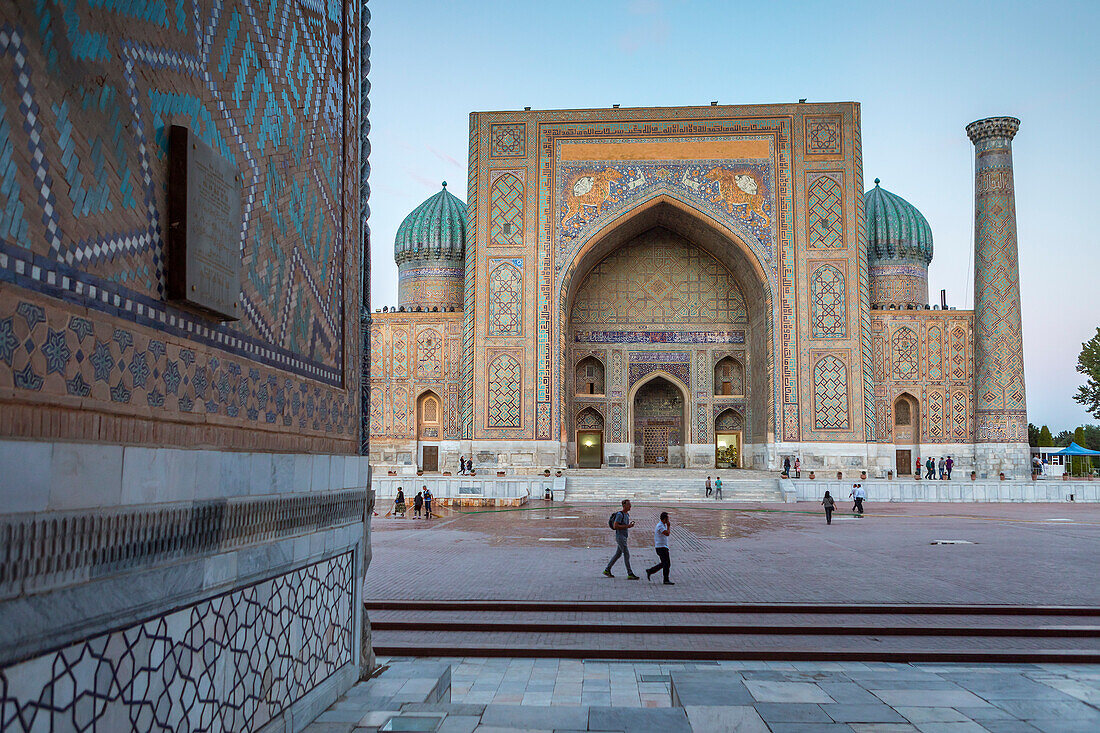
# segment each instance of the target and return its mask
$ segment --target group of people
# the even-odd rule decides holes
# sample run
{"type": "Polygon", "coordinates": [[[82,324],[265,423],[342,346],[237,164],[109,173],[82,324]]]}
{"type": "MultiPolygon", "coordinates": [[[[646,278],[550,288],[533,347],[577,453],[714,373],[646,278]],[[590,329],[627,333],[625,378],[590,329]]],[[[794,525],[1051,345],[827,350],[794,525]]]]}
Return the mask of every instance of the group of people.
{"type": "MultiPolygon", "coordinates": [[[[932,457],[928,457],[924,463],[923,467],[926,472],[925,478],[931,480],[950,480],[954,462],[951,456],[945,458],[941,456],[938,461],[932,457]]],[[[915,474],[919,479],[922,472],[922,465],[920,457],[916,458],[915,474]]]]}
{"type": "Polygon", "coordinates": [[[792,465],[791,458],[788,456],[784,458],[783,469],[783,478],[792,478],[791,474],[792,468],[794,472],[793,478],[801,478],[800,474],[801,464],[800,460],[796,455],[792,465]]]}
{"type": "MultiPolygon", "coordinates": [[[[630,519],[629,512],[632,507],[630,500],[622,500],[622,509],[612,514],[609,520],[609,527],[615,531],[616,551],[602,574],[610,578],[616,577],[610,572],[615,563],[622,557],[628,574],[626,579],[637,580],[641,578],[633,573],[630,563],[630,555],[628,547],[628,531],[637,524],[630,519]]],[[[647,580],[651,580],[653,575],[661,570],[664,585],[674,585],[669,576],[671,563],[668,543],[671,531],[671,521],[668,512],[661,512],[660,517],[654,528],[654,546],[659,562],[645,571],[647,580]]]]}
{"type": "Polygon", "coordinates": [[[709,498],[713,495],[715,500],[720,500],[722,497],[722,480],[720,476],[716,478],[714,483],[712,486],[711,477],[707,475],[705,486],[705,496],[709,498]]]}
{"type": "Polygon", "coordinates": [[[467,475],[473,473],[473,468],[472,459],[468,459],[461,455],[459,460],[460,466],[460,475],[467,475]]]}
{"type": "MultiPolygon", "coordinates": [[[[423,512],[423,518],[428,519],[432,518],[432,506],[433,496],[426,484],[414,497],[413,502],[414,518],[421,517],[423,512]]],[[[394,507],[394,515],[405,518],[407,509],[406,502],[402,487],[399,487],[395,498],[394,507]]]]}
{"type": "MultiPolygon", "coordinates": [[[[853,488],[849,495],[853,502],[852,512],[861,518],[864,514],[864,502],[866,498],[866,493],[861,483],[853,484],[853,488]]],[[[830,491],[826,490],[821,503],[825,512],[827,524],[831,524],[833,512],[836,508],[835,500],[831,495],[830,491]]]]}

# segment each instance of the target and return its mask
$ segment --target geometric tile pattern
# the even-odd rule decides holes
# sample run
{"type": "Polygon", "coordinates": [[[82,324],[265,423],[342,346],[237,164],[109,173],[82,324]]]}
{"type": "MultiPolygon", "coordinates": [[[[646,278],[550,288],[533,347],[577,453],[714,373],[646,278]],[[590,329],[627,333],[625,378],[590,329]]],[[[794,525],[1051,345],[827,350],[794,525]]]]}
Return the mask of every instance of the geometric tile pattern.
{"type": "Polygon", "coordinates": [[[807,116],[805,123],[805,155],[840,155],[842,151],[841,124],[841,118],[837,116],[807,116]]]}
{"type": "Polygon", "coordinates": [[[603,430],[604,424],[603,417],[594,408],[587,408],[578,414],[576,422],[577,430],[603,430]]]}
{"type": "Polygon", "coordinates": [[[843,361],[834,355],[826,354],[815,363],[813,370],[813,386],[815,410],[814,415],[814,429],[849,429],[848,390],[848,379],[847,368],[843,361]]]}
{"type": "Polygon", "coordinates": [[[892,376],[894,380],[903,381],[919,381],[920,377],[918,341],[913,330],[907,327],[900,327],[894,333],[891,340],[891,347],[893,359],[892,376]]]}
{"type": "Polygon", "coordinates": [[[9,288],[0,294],[0,389],[14,389],[33,399],[80,399],[85,407],[114,412],[128,409],[174,419],[210,416],[248,426],[279,426],[303,433],[354,434],[358,424],[354,404],[347,392],[323,388],[315,382],[288,379],[278,371],[197,347],[192,340],[128,325],[124,320],[117,326],[106,319],[74,314],[54,299],[21,297],[18,289],[9,288]]]}
{"type": "Polygon", "coordinates": [[[926,406],[926,420],[925,431],[931,441],[941,441],[945,435],[943,393],[937,390],[928,390],[925,400],[926,406]]]}
{"type": "Polygon", "coordinates": [[[417,337],[417,376],[423,378],[437,378],[442,375],[442,354],[443,340],[441,335],[437,330],[429,328],[420,331],[417,337]]]}
{"type": "Polygon", "coordinates": [[[5,730],[185,730],[256,731],[286,711],[291,705],[353,659],[353,555],[349,552],[128,627],[120,628],[0,670],[0,726],[5,730]]]}
{"type": "Polygon", "coordinates": [[[815,338],[844,338],[846,334],[847,317],[846,308],[845,277],[840,270],[830,264],[823,264],[814,271],[810,278],[811,335],[815,338]]]}
{"type": "Polygon", "coordinates": [[[968,379],[967,358],[967,341],[966,332],[961,325],[951,330],[951,340],[950,373],[951,379],[960,381],[968,379]]]}
{"type": "Polygon", "coordinates": [[[938,326],[929,326],[926,332],[926,372],[927,376],[930,381],[940,381],[943,377],[942,345],[941,330],[938,326]]]}
{"type": "Polygon", "coordinates": [[[959,441],[968,439],[970,434],[968,428],[968,417],[970,410],[967,397],[969,391],[962,389],[956,389],[952,391],[951,412],[951,436],[954,440],[959,441]]]}
{"type": "Polygon", "coordinates": [[[729,325],[747,323],[747,312],[743,296],[737,282],[719,262],[704,252],[677,239],[649,237],[629,246],[620,247],[590,271],[572,301],[571,322],[586,329],[620,328],[625,324],[638,326],[640,330],[651,330],[656,323],[666,327],[687,326],[704,326],[707,331],[725,330],[729,325]]]}
{"type": "Polygon", "coordinates": [[[807,192],[807,226],[809,237],[809,248],[814,249],[835,249],[844,247],[842,188],[832,177],[822,176],[812,182],[807,192]]]}
{"type": "Polygon", "coordinates": [[[517,336],[521,334],[522,328],[523,258],[490,259],[488,315],[488,325],[490,336],[517,336]]]}
{"type": "Polygon", "coordinates": [[[497,177],[492,186],[490,201],[491,220],[489,239],[490,245],[509,246],[522,246],[524,237],[523,227],[524,223],[524,187],[518,177],[510,172],[497,177]]]}
{"type": "Polygon", "coordinates": [[[521,390],[521,367],[519,362],[510,354],[501,354],[490,363],[488,369],[488,428],[520,428],[522,399],[521,390]]]}
{"type": "Polygon", "coordinates": [[[1016,221],[1011,145],[1017,123],[998,122],[971,132],[976,154],[975,189],[975,346],[977,371],[975,389],[978,442],[1019,442],[1027,439],[1016,221]]]}
{"type": "Polygon", "coordinates": [[[496,158],[503,157],[526,157],[526,123],[520,123],[499,123],[490,125],[489,141],[490,145],[490,157],[496,158]]]}

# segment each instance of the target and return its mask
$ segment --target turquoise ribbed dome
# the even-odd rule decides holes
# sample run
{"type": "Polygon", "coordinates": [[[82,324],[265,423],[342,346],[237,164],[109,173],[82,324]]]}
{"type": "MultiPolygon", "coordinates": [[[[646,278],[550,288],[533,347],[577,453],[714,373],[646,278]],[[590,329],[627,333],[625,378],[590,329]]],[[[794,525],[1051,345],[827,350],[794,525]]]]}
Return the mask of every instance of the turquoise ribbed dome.
{"type": "Polygon", "coordinates": [[[868,258],[871,263],[880,260],[919,261],[927,265],[933,257],[933,242],[931,230],[925,217],[911,204],[902,198],[880,187],[880,180],[875,178],[875,187],[864,194],[864,203],[868,242],[868,258]]]}
{"type": "Polygon", "coordinates": [[[446,190],[446,181],[441,191],[429,198],[413,210],[402,222],[395,237],[395,259],[398,264],[410,261],[432,259],[463,260],[466,236],[467,214],[466,204],[446,190]]]}

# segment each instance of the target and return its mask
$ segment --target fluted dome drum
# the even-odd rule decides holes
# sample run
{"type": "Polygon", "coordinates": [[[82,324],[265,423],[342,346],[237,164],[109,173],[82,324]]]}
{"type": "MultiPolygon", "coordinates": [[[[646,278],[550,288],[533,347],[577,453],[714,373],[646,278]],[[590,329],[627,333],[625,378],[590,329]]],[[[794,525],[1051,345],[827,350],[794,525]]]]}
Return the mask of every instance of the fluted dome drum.
{"type": "Polygon", "coordinates": [[[928,267],[933,255],[932,233],[927,221],[917,208],[904,199],[882,188],[879,179],[875,179],[875,187],[864,194],[868,258],[872,307],[922,307],[928,303],[928,267]]]}
{"type": "Polygon", "coordinates": [[[441,190],[414,209],[402,222],[395,238],[395,258],[399,271],[399,304],[409,309],[422,308],[461,309],[464,290],[464,267],[467,218],[467,209],[465,203],[447,191],[444,181],[441,190]]]}

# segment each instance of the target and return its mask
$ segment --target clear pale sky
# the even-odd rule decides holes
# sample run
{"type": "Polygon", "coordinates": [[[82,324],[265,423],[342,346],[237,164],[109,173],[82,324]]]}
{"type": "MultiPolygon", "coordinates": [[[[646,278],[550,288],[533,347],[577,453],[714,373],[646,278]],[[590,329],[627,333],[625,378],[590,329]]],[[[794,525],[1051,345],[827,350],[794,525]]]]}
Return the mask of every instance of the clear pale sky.
{"type": "Polygon", "coordinates": [[[1100,2],[793,2],[743,2],[739,0],[601,0],[534,2],[527,0],[371,0],[371,154],[372,308],[397,303],[393,239],[402,218],[447,180],[450,192],[466,199],[468,114],[474,110],[693,105],[853,100],[862,103],[864,174],[868,187],[879,176],[884,187],[917,205],[932,226],[935,254],[929,273],[931,299],[946,287],[950,306],[972,307],[972,147],[963,129],[969,122],[986,116],[1011,115],[1022,119],[1014,150],[1029,421],[1059,430],[1094,421],[1071,399],[1082,379],[1074,370],[1080,347],[1100,325],[1100,239],[1089,223],[1098,208],[1100,156],[1100,60],[1095,40],[1100,28],[1100,2]]]}

